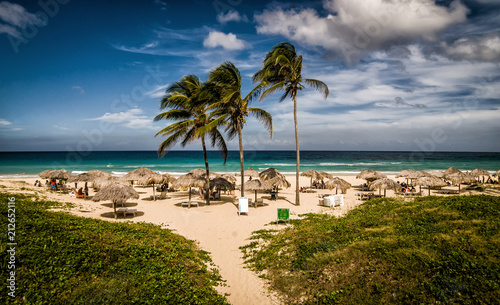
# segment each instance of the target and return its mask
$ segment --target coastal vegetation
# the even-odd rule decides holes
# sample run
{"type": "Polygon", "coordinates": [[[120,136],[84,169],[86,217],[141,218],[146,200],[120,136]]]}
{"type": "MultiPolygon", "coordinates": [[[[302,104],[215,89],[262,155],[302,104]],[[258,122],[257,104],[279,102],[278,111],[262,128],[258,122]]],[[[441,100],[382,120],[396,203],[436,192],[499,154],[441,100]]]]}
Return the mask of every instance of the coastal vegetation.
{"type": "MultiPolygon", "coordinates": [[[[209,167],[205,137],[208,136],[212,147],[217,146],[225,162],[226,162],[228,151],[224,138],[219,130],[224,122],[224,117],[216,117],[209,110],[211,105],[217,101],[211,95],[203,94],[207,87],[207,83],[202,82],[196,75],[188,75],[183,77],[180,81],[172,83],[166,90],[166,93],[160,101],[160,109],[170,109],[161,113],[156,116],[154,120],[157,121],[165,119],[175,121],[158,132],[156,136],[161,135],[169,137],[160,144],[157,153],[161,156],[165,154],[179,141],[182,147],[186,146],[196,140],[201,140],[204,155],[207,185],[209,185],[209,167]]],[[[206,195],[206,204],[210,205],[210,198],[206,195]]]]}
{"type": "Polygon", "coordinates": [[[300,154],[297,115],[297,95],[306,85],[322,93],[326,100],[329,90],[326,84],[319,80],[302,77],[303,62],[302,55],[298,55],[293,44],[286,42],[282,42],[274,46],[265,56],[262,69],[256,72],[251,79],[259,84],[243,98],[241,90],[242,80],[239,70],[232,62],[226,62],[210,71],[207,82],[201,82],[197,76],[191,75],[184,76],[181,80],[170,85],[160,102],[160,109],[170,109],[156,116],[154,121],[165,120],[175,121],[155,134],[169,137],[159,145],[158,153],[161,157],[180,140],[182,147],[192,143],[196,139],[201,139],[205,159],[207,186],[209,182],[209,169],[206,151],[205,135],[210,134],[213,146],[217,145],[221,151],[225,162],[227,157],[227,150],[225,142],[218,129],[224,125],[229,140],[238,135],[240,158],[241,184],[241,196],[244,196],[244,166],[242,134],[242,130],[246,123],[246,118],[250,114],[254,116],[262,123],[272,136],[272,115],[262,109],[248,106],[257,96],[261,100],[279,91],[285,91],[278,101],[292,98],[294,105],[294,117],[296,152],[296,179],[295,204],[300,206],[300,186],[299,182],[300,168],[300,154]]]}
{"type": "MultiPolygon", "coordinates": [[[[218,294],[213,287],[224,284],[221,277],[212,264],[208,253],[197,248],[194,242],[159,226],[145,223],[112,223],[100,220],[73,216],[64,212],[48,211],[52,209],[64,210],[69,204],[41,200],[37,197],[19,194],[10,194],[2,192],[0,196],[1,227],[7,228],[8,198],[15,198],[15,238],[17,242],[14,262],[16,281],[15,299],[7,295],[7,285],[2,285],[0,300],[2,304],[164,304],[228,304],[225,296],[218,294]]],[[[7,235],[2,233],[1,246],[2,275],[7,269],[8,255],[7,248],[7,235]]]]}
{"type": "Polygon", "coordinates": [[[303,78],[302,73],[302,68],[303,62],[302,55],[298,55],[293,44],[286,42],[282,42],[274,46],[265,56],[262,69],[255,73],[253,77],[253,82],[260,82],[260,86],[267,88],[262,93],[261,100],[278,91],[285,91],[278,101],[283,102],[287,97],[292,99],[293,105],[296,151],[296,179],[295,204],[300,206],[300,187],[299,183],[300,167],[300,155],[297,114],[297,95],[306,85],[322,93],[325,99],[329,96],[329,90],[327,85],[321,81],[315,79],[303,78]]]}
{"type": "Polygon", "coordinates": [[[244,97],[242,97],[241,87],[242,85],[242,78],[238,69],[232,62],[226,62],[214,69],[209,74],[209,82],[214,85],[209,87],[214,94],[219,97],[217,101],[213,106],[215,117],[221,117],[225,122],[228,139],[231,139],[238,135],[238,139],[240,156],[240,170],[241,180],[240,195],[244,198],[244,156],[242,136],[242,130],[246,123],[246,119],[250,114],[257,118],[269,132],[272,137],[272,117],[269,113],[262,109],[254,107],[249,107],[250,103],[258,96],[261,87],[258,86],[244,97]]]}
{"type": "Polygon", "coordinates": [[[279,292],[287,304],[407,304],[449,303],[456,304],[496,304],[500,298],[500,213],[498,209],[500,198],[496,196],[474,195],[475,196],[424,197],[409,201],[393,198],[383,198],[369,201],[340,218],[324,214],[306,214],[299,220],[292,220],[291,225],[281,230],[261,230],[254,233],[249,244],[241,248],[249,266],[270,282],[271,288],[279,292]]]}

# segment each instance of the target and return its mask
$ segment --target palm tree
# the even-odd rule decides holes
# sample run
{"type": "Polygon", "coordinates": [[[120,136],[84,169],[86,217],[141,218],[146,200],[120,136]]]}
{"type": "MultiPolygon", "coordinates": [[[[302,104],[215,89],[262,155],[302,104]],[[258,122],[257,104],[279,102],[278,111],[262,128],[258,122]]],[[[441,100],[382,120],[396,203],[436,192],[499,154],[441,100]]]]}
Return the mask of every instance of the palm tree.
{"type": "Polygon", "coordinates": [[[262,94],[260,98],[261,100],[278,91],[285,91],[279,100],[281,102],[289,97],[293,100],[294,106],[294,115],[297,165],[296,166],[296,205],[300,205],[299,190],[299,181],[300,157],[298,131],[297,116],[297,92],[303,89],[304,84],[322,93],[326,99],[329,93],[327,85],[321,81],[314,79],[302,78],[302,56],[296,53],[294,45],[288,42],[281,42],[274,46],[265,56],[262,69],[257,72],[253,75],[253,81],[256,82],[260,81],[260,86],[267,88],[262,94]]]}
{"type": "MultiPolygon", "coordinates": [[[[214,119],[208,112],[208,108],[214,101],[207,98],[203,97],[201,93],[206,85],[196,75],[186,75],[179,81],[172,84],[166,89],[166,93],[160,101],[160,109],[171,109],[157,115],[153,120],[158,121],[163,119],[176,121],[160,130],[156,135],[168,136],[168,138],[161,143],[158,149],[159,156],[164,156],[179,140],[182,148],[198,139],[201,139],[205,162],[207,186],[209,186],[209,169],[205,137],[207,134],[210,138],[212,147],[217,146],[221,153],[225,164],[227,157],[227,149],[225,141],[218,129],[222,123],[222,119],[214,119]],[[211,128],[204,128],[210,124],[211,128]]],[[[209,195],[205,201],[210,204],[209,195]]]]}
{"type": "Polygon", "coordinates": [[[244,197],[244,158],[242,138],[242,130],[246,122],[246,117],[253,115],[262,123],[269,132],[272,138],[272,117],[269,113],[262,109],[258,108],[248,107],[251,102],[260,92],[260,87],[256,88],[243,98],[241,92],[242,78],[239,71],[235,65],[229,61],[222,64],[218,67],[212,70],[208,75],[209,81],[212,85],[210,89],[211,93],[218,96],[218,101],[212,105],[214,109],[213,115],[224,119],[226,123],[226,130],[229,140],[238,135],[240,156],[241,184],[241,197],[244,197]]]}

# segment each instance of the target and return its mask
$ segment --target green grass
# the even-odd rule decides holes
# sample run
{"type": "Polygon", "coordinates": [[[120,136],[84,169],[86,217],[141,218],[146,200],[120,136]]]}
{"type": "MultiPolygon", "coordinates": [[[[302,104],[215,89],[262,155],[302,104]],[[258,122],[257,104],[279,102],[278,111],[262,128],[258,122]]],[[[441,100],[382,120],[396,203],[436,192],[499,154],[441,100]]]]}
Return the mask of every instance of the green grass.
{"type": "Polygon", "coordinates": [[[365,203],[342,218],[321,214],[306,214],[302,220],[292,221],[292,227],[278,231],[266,230],[254,232],[249,245],[242,247],[248,265],[271,283],[271,287],[281,294],[286,304],[424,304],[435,303],[458,304],[499,304],[500,297],[500,197],[478,196],[426,197],[407,202],[391,198],[376,199],[365,203]]]}
{"type": "Polygon", "coordinates": [[[7,229],[7,209],[8,197],[15,197],[16,209],[16,273],[17,281],[16,297],[12,298],[7,295],[6,281],[7,277],[7,235],[2,233],[0,250],[2,282],[0,296],[1,304],[191,304],[227,304],[226,296],[218,295],[213,286],[224,284],[218,272],[214,267],[208,253],[197,249],[193,242],[156,225],[141,223],[115,223],[72,216],[68,213],[47,211],[51,208],[65,208],[66,204],[39,200],[29,196],[0,193],[1,230],[7,229]]]}

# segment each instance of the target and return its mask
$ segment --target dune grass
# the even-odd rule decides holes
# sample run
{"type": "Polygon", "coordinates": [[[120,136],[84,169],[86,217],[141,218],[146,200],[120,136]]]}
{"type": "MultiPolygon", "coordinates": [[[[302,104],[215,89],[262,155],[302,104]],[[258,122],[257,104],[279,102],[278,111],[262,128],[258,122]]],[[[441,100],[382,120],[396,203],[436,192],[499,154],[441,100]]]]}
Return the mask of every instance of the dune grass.
{"type": "MultiPolygon", "coordinates": [[[[48,211],[52,208],[64,208],[67,204],[39,200],[35,197],[16,194],[0,193],[1,228],[7,228],[7,205],[9,197],[15,197],[16,236],[16,274],[17,280],[15,298],[8,296],[6,285],[2,285],[0,296],[0,303],[39,304],[228,304],[225,296],[219,295],[213,287],[224,283],[212,264],[208,253],[197,249],[195,243],[156,225],[141,223],[115,223],[73,216],[68,213],[48,211]]],[[[7,235],[2,233],[1,244],[2,280],[7,280],[7,235]]]]}
{"type": "Polygon", "coordinates": [[[479,195],[475,196],[426,197],[407,202],[392,198],[377,199],[365,203],[342,218],[321,214],[306,214],[302,220],[292,220],[292,227],[278,231],[264,230],[254,232],[250,243],[242,248],[248,265],[271,282],[271,288],[279,292],[286,304],[421,304],[438,303],[461,304],[498,304],[500,297],[500,197],[479,195]]]}

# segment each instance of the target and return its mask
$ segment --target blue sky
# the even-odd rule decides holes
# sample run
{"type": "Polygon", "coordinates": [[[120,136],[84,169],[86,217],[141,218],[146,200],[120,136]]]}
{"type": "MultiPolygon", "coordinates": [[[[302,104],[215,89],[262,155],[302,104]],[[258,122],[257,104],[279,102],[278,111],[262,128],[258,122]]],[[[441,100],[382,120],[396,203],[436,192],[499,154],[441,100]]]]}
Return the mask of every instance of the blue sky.
{"type": "MultiPolygon", "coordinates": [[[[500,18],[500,0],[441,1],[421,0],[395,1],[371,0],[277,1],[220,0],[211,1],[118,1],[44,0],[38,1],[0,1],[0,151],[76,151],[82,154],[99,150],[156,150],[162,138],[153,136],[168,122],[152,122],[159,111],[157,102],[167,85],[187,74],[195,74],[205,80],[208,72],[228,59],[239,68],[244,78],[244,89],[247,93],[254,86],[250,78],[260,67],[264,56],[277,42],[290,41],[304,57],[303,76],[324,81],[330,87],[330,96],[325,100],[315,91],[303,90],[298,97],[300,146],[305,150],[389,150],[430,152],[435,151],[500,151],[500,18]]],[[[288,100],[278,104],[277,95],[255,104],[273,114],[274,134],[272,140],[257,121],[249,119],[243,134],[245,150],[294,150],[292,102],[288,100]]],[[[237,149],[237,140],[229,142],[229,149],[237,149]]],[[[195,143],[187,149],[201,149],[201,144],[195,143]]]]}

